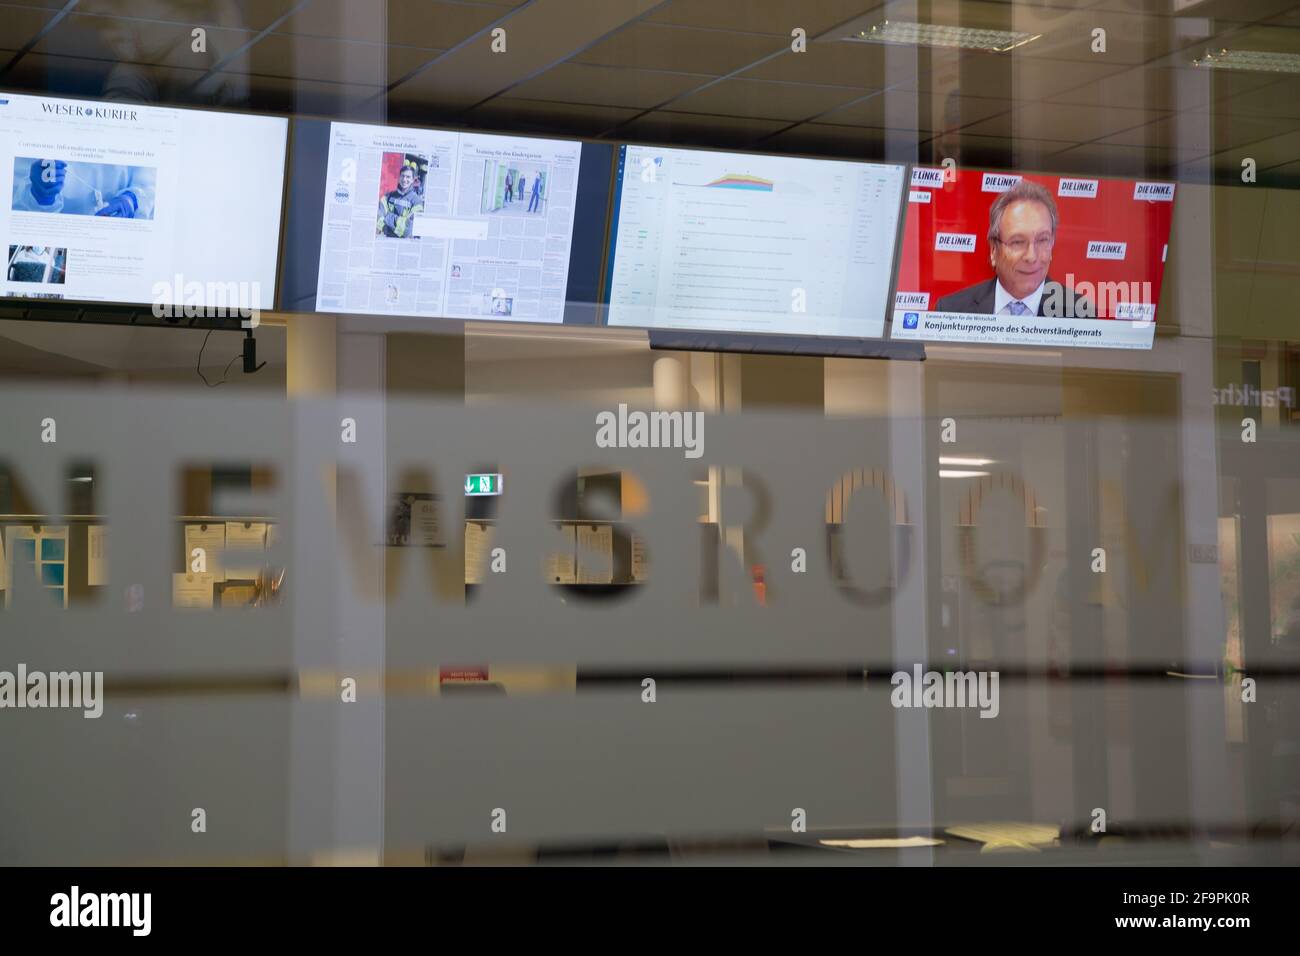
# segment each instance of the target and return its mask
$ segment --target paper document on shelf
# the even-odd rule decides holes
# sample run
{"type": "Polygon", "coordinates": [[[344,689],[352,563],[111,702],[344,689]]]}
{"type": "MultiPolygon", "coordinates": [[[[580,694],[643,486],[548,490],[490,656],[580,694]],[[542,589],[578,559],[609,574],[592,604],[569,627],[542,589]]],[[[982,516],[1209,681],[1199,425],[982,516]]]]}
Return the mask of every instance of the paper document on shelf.
{"type": "Polygon", "coordinates": [[[465,584],[481,584],[488,557],[492,534],[492,526],[468,520],[465,525],[465,584]]]}
{"type": "Polygon", "coordinates": [[[100,525],[90,525],[87,530],[87,546],[88,550],[87,579],[88,586],[102,586],[107,584],[106,535],[106,526],[100,525]]]}
{"type": "Polygon", "coordinates": [[[581,525],[576,525],[577,565],[577,584],[610,584],[613,579],[613,530],[611,525],[581,525]]]}
{"type": "Polygon", "coordinates": [[[225,525],[226,555],[224,563],[226,580],[254,580],[259,577],[262,566],[261,554],[264,550],[267,526],[266,522],[227,521],[225,525]],[[253,553],[257,554],[256,558],[251,557],[253,553]]]}
{"type": "Polygon", "coordinates": [[[216,577],[212,572],[198,573],[173,573],[173,608],[202,608],[209,609],[213,607],[214,587],[216,583],[216,577]]]}
{"type": "Polygon", "coordinates": [[[546,555],[544,562],[544,573],[547,581],[554,584],[569,584],[576,583],[576,525],[561,525],[559,530],[562,543],[557,550],[546,555]]]}
{"type": "Polygon", "coordinates": [[[220,582],[226,580],[223,569],[222,554],[226,546],[226,532],[224,523],[196,523],[185,525],[185,544],[184,567],[187,572],[191,572],[194,566],[196,548],[203,548],[205,573],[214,575],[214,580],[220,582]]]}
{"type": "Polygon", "coordinates": [[[438,546],[440,542],[437,501],[431,498],[417,498],[410,504],[410,544],[414,546],[438,546]]]}
{"type": "Polygon", "coordinates": [[[631,577],[634,582],[642,582],[646,580],[646,559],[644,538],[634,533],[631,537],[631,577]]]}

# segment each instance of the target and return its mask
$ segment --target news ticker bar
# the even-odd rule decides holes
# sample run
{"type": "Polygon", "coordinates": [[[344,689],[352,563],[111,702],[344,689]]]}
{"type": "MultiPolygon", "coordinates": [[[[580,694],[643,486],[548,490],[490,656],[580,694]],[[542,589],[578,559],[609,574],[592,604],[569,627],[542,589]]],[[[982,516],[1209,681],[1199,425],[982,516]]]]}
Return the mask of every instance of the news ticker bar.
{"type": "Polygon", "coordinates": [[[940,312],[897,309],[893,314],[891,337],[898,339],[943,342],[964,342],[998,344],[1025,344],[1070,347],[1094,347],[1136,349],[1150,349],[1155,333],[1155,321],[1115,319],[1100,320],[1094,319],[1078,320],[1027,315],[1021,316],[940,312]]]}

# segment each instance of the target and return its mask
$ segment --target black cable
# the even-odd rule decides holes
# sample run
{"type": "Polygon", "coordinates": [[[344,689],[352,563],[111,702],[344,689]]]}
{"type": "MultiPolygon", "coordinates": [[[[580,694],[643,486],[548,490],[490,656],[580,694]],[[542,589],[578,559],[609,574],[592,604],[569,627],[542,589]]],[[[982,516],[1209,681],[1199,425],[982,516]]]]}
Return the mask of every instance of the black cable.
{"type": "Polygon", "coordinates": [[[199,376],[207,387],[212,388],[216,387],[226,382],[230,367],[241,357],[242,353],[238,354],[229,362],[224,371],[222,379],[214,383],[207,380],[201,369],[201,363],[202,357],[209,337],[216,328],[210,328],[206,334],[196,362],[196,371],[199,376]]]}

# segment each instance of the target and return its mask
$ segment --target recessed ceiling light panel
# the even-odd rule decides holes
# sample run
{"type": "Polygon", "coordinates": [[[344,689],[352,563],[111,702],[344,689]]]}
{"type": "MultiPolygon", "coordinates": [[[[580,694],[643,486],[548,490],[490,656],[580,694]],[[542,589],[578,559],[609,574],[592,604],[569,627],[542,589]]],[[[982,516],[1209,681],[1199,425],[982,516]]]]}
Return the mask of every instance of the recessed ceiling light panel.
{"type": "Polygon", "coordinates": [[[1215,69],[1231,69],[1248,71],[1286,73],[1300,73],[1300,54],[1259,51],[1222,49],[1218,51],[1209,52],[1193,61],[1193,66],[1215,69]]]}
{"type": "Polygon", "coordinates": [[[885,43],[948,48],[968,49],[1001,53],[1007,52],[1039,38],[1041,34],[951,26],[901,21],[886,21],[866,29],[856,31],[842,39],[855,42],[885,43]]]}

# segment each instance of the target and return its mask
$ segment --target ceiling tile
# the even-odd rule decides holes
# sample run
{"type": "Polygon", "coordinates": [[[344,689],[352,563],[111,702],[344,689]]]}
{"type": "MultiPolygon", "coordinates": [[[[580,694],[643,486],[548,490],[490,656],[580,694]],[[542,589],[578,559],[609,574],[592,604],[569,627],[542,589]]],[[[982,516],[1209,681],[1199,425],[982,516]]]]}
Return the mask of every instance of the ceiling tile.
{"type": "Polygon", "coordinates": [[[71,13],[65,18],[33,48],[36,52],[59,55],[204,69],[221,60],[249,42],[256,35],[250,31],[206,28],[205,52],[194,52],[190,25],[185,23],[137,20],[71,13]]]}
{"type": "Polygon", "coordinates": [[[387,30],[386,18],[375,15],[373,8],[363,4],[351,3],[346,0],[313,0],[305,6],[295,12],[275,28],[277,33],[342,38],[373,42],[385,42],[387,30]]]}
{"type": "Polygon", "coordinates": [[[1240,0],[1200,0],[1196,3],[1185,0],[1177,0],[1184,8],[1180,15],[1195,17],[1204,17],[1220,20],[1248,20],[1252,21],[1296,16],[1297,6],[1294,0],[1252,0],[1248,3],[1244,3],[1240,0]]]}
{"type": "Polygon", "coordinates": [[[388,56],[386,78],[387,84],[395,83],[439,55],[442,51],[403,46],[395,46],[391,45],[387,48],[388,56]]]}
{"type": "MultiPolygon", "coordinates": [[[[1294,130],[1285,134],[1246,144],[1249,157],[1255,159],[1258,169],[1268,169],[1284,166],[1293,162],[1300,154],[1300,130],[1294,130]]],[[[1233,175],[1239,175],[1241,171],[1241,161],[1247,154],[1239,150],[1234,152],[1216,154],[1215,159],[1219,166],[1232,171],[1233,175]]]]}
{"type": "Polygon", "coordinates": [[[1273,167],[1268,171],[1272,176],[1288,184],[1287,188],[1296,188],[1296,183],[1300,183],[1300,159],[1294,162],[1273,167]]]}
{"type": "Polygon", "coordinates": [[[1289,9],[1282,10],[1273,17],[1269,19],[1269,23],[1274,24],[1296,27],[1300,27],[1300,6],[1293,2],[1289,2],[1284,5],[1289,9]]]}
{"type": "Polygon", "coordinates": [[[786,47],[779,40],[771,37],[659,26],[647,23],[637,23],[613,35],[573,58],[575,62],[604,65],[722,75],[732,72],[786,47]]]}
{"type": "MultiPolygon", "coordinates": [[[[0,50],[18,50],[38,34],[53,17],[53,12],[36,9],[12,9],[0,9],[0,18],[3,22],[3,30],[0,30],[0,50]]],[[[7,62],[9,58],[0,58],[0,68],[7,62]]]]}
{"type": "Polygon", "coordinates": [[[436,50],[342,41],[302,35],[296,36],[269,34],[250,50],[248,71],[257,74],[370,85],[386,85],[437,55],[436,50]]]}
{"type": "Polygon", "coordinates": [[[390,40],[416,46],[448,48],[467,39],[510,13],[514,5],[497,5],[438,2],[434,0],[388,0],[388,35],[390,40]]]}
{"type": "Polygon", "coordinates": [[[1197,2],[1197,0],[1085,0],[1081,5],[1091,9],[1124,13],[1141,14],[1156,16],[1162,16],[1169,14],[1176,2],[1197,2]]]}
{"type": "Polygon", "coordinates": [[[663,111],[656,111],[640,118],[617,131],[620,138],[685,145],[709,145],[743,147],[762,137],[782,129],[789,124],[782,121],[663,111]]]}
{"type": "Polygon", "coordinates": [[[370,99],[382,91],[382,87],[357,84],[332,83],[298,78],[266,76],[247,77],[241,74],[220,74],[231,82],[252,81],[252,99],[258,109],[284,113],[331,114],[353,111],[360,102],[370,99]]]}
{"type": "Polygon", "coordinates": [[[1014,104],[1010,100],[958,95],[936,96],[901,90],[888,90],[850,104],[819,118],[819,122],[883,128],[914,129],[925,132],[963,127],[1011,109],[1014,104]]]}
{"type": "Polygon", "coordinates": [[[1271,84],[1218,101],[1215,105],[1215,111],[1221,114],[1245,116],[1300,117],[1300,77],[1287,77],[1271,84]]]}
{"type": "Polygon", "coordinates": [[[1231,49],[1300,54],[1300,30],[1293,26],[1255,24],[1238,29],[1227,35],[1221,45],[1231,49]]]}
{"type": "Polygon", "coordinates": [[[1017,168],[1027,170],[1051,170],[1050,156],[1076,144],[1064,141],[1020,139],[963,134],[959,132],[934,138],[921,144],[919,152],[923,162],[936,162],[941,158],[951,158],[962,166],[989,166],[993,168],[1017,168]]]}
{"type": "Polygon", "coordinates": [[[74,95],[101,96],[104,81],[113,67],[111,62],[73,57],[53,56],[29,52],[3,77],[5,88],[74,95]]]}
{"type": "Polygon", "coordinates": [[[705,89],[678,100],[671,105],[674,111],[798,121],[821,115],[859,96],[858,92],[850,89],[741,79],[731,79],[715,83],[705,89]]]}
{"type": "Polygon", "coordinates": [[[179,103],[233,110],[268,108],[258,94],[261,87],[291,82],[272,77],[250,77],[246,74],[224,73],[210,75],[204,70],[162,66],[142,66],[31,53],[21,60],[7,78],[16,87],[69,96],[82,96],[90,98],[115,97],[126,94],[139,102],[179,103]],[[201,80],[203,84],[196,90],[191,88],[201,80]]]}
{"type": "Polygon", "coordinates": [[[1120,146],[1092,143],[1077,146],[1051,156],[1052,170],[1065,173],[1133,177],[1152,176],[1167,177],[1180,167],[1183,175],[1191,177],[1207,175],[1210,168],[1210,158],[1190,151],[1134,146],[1120,146]]]}
{"type": "Polygon", "coordinates": [[[595,105],[580,105],[501,97],[490,101],[476,108],[466,116],[476,124],[491,129],[543,132],[553,134],[581,135],[594,136],[636,115],[640,111],[629,108],[595,105]]]}
{"type": "MultiPolygon", "coordinates": [[[[186,24],[192,27],[198,25],[259,31],[292,9],[300,0],[187,0],[180,2],[173,0],[80,0],[75,9],[78,14],[95,14],[143,20],[164,21],[186,24]]],[[[64,3],[58,2],[51,5],[62,7],[64,3]]]]}
{"type": "Polygon", "coordinates": [[[1104,138],[1102,142],[1124,145],[1170,148],[1196,148],[1211,152],[1219,152],[1283,135],[1300,127],[1300,119],[1275,118],[1189,112],[1178,114],[1104,138]]]}
{"type": "Polygon", "coordinates": [[[1060,104],[1028,103],[1020,106],[1012,112],[1000,115],[964,128],[961,132],[1022,138],[1058,140],[1088,141],[1107,136],[1148,123],[1153,115],[1147,110],[1060,104]]]}
{"type": "Polygon", "coordinates": [[[1119,132],[1110,136],[1101,138],[1100,143],[1186,151],[1190,151],[1198,155],[1207,155],[1216,151],[1216,129],[1214,119],[1210,114],[1191,111],[1173,115],[1146,125],[1119,132]]]}
{"type": "Polygon", "coordinates": [[[666,7],[648,16],[646,21],[692,27],[771,34],[789,39],[794,28],[802,27],[810,39],[827,30],[860,15],[869,4],[863,0],[819,0],[815,4],[803,0],[672,0],[666,7]]]}
{"type": "Polygon", "coordinates": [[[887,48],[883,45],[830,41],[810,43],[805,53],[788,52],[765,62],[741,74],[746,78],[843,86],[861,89],[877,89],[908,78],[914,74],[915,57],[902,57],[900,48],[887,48]],[[898,74],[900,60],[908,75],[891,75],[891,69],[898,74]]]}
{"type": "Polygon", "coordinates": [[[1164,110],[1202,109],[1219,99],[1248,91],[1277,82],[1277,75],[1219,71],[1208,71],[1192,68],[1155,67],[1147,69],[1129,69],[1091,84],[1084,85],[1047,98],[1052,102],[1164,110]]]}
{"type": "Polygon", "coordinates": [[[664,72],[607,67],[575,63],[563,63],[530,80],[526,81],[503,95],[507,97],[605,105],[644,109],[651,108],[713,79],[707,75],[664,72]]]}
{"type": "Polygon", "coordinates": [[[438,103],[442,109],[469,109],[539,75],[591,44],[599,44],[626,24],[631,13],[647,11],[653,7],[656,0],[564,0],[558,3],[547,0],[522,7],[511,16],[508,53],[500,56],[492,51],[492,40],[484,33],[472,43],[460,44],[397,87],[400,103],[438,103]]]}
{"type": "Polygon", "coordinates": [[[1125,69],[1123,65],[1112,63],[1075,63],[1066,68],[1052,61],[1019,56],[979,53],[967,53],[954,60],[950,59],[935,69],[900,85],[906,89],[958,91],[964,94],[994,97],[1009,97],[1019,100],[1042,100],[1071,89],[1098,82],[1125,69]]]}
{"type": "MultiPolygon", "coordinates": [[[[1140,65],[1185,49],[1197,41],[1179,31],[1177,22],[1171,18],[1135,16],[1089,9],[1075,12],[1068,21],[1046,28],[1040,37],[1017,50],[1018,55],[1065,61],[1131,65],[1140,65]],[[1104,52],[1095,52],[1093,48],[1103,37],[1093,35],[1096,29],[1104,30],[1104,52]]],[[[1030,25],[1029,32],[1036,32],[1035,26],[1030,25]]],[[[1024,29],[1017,18],[1017,29],[1024,29]]]]}
{"type": "Polygon", "coordinates": [[[883,156],[888,137],[898,132],[875,128],[818,123],[804,123],[762,141],[762,147],[787,152],[831,155],[863,159],[875,159],[883,156]]]}

